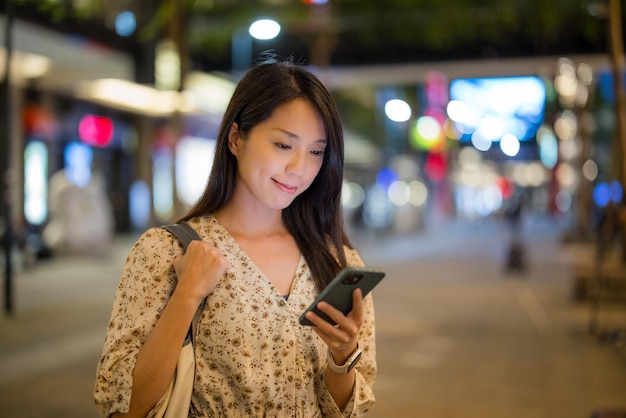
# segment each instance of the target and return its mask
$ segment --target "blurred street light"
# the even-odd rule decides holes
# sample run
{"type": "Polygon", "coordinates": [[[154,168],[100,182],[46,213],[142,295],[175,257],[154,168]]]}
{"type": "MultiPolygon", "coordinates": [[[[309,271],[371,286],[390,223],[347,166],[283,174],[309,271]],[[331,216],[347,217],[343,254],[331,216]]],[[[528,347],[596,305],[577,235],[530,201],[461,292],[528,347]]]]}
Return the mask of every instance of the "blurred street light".
{"type": "Polygon", "coordinates": [[[242,72],[248,69],[252,63],[253,45],[253,39],[264,40],[269,40],[273,39],[280,33],[281,27],[279,23],[270,19],[259,19],[252,23],[247,30],[241,28],[235,31],[232,35],[231,45],[232,49],[232,70],[235,72],[242,72]]]}
{"type": "Polygon", "coordinates": [[[253,37],[260,40],[269,40],[273,39],[280,33],[281,27],[279,23],[273,20],[269,19],[261,19],[252,23],[249,28],[249,34],[253,37]]]}
{"type": "Polygon", "coordinates": [[[405,122],[410,119],[411,115],[411,109],[409,105],[406,101],[399,99],[393,99],[386,102],[385,107],[385,115],[391,120],[395,122],[405,122]]]}

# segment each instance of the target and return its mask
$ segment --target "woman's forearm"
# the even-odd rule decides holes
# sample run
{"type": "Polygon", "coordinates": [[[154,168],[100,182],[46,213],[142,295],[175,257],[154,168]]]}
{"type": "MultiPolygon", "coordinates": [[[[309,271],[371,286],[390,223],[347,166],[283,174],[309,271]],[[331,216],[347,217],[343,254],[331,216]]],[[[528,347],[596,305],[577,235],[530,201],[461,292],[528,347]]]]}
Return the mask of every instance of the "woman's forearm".
{"type": "Polygon", "coordinates": [[[353,370],[346,374],[340,374],[333,371],[327,367],[325,373],[325,381],[327,389],[333,398],[339,409],[343,411],[347,404],[348,404],[353,392],[356,378],[356,372],[353,370]]]}
{"type": "Polygon", "coordinates": [[[185,297],[174,292],[156,325],[139,351],[133,373],[132,392],[129,411],[127,414],[116,414],[112,417],[145,417],[166,392],[174,375],[179,354],[190,324],[197,309],[197,304],[193,299],[185,297]]]}
{"type": "MultiPolygon", "coordinates": [[[[341,373],[334,370],[329,366],[327,366],[325,372],[325,382],[327,388],[340,410],[343,410],[348,404],[353,393],[356,377],[356,373],[354,369],[351,370],[347,373],[341,373]]],[[[345,353],[334,353],[329,350],[328,356],[333,358],[328,358],[328,362],[333,362],[336,364],[345,364],[349,357],[358,349],[358,344],[354,349],[345,353]]]]}

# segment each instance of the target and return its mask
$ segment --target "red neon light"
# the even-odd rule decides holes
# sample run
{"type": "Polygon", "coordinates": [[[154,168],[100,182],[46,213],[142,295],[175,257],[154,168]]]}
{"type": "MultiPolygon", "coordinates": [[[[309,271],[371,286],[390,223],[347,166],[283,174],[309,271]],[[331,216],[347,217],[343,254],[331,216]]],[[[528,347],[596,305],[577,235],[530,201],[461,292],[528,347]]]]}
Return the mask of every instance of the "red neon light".
{"type": "Polygon", "coordinates": [[[78,131],[81,141],[89,145],[100,147],[106,147],[112,141],[114,129],[112,120],[109,117],[97,116],[89,114],[83,117],[79,122],[78,131]]]}

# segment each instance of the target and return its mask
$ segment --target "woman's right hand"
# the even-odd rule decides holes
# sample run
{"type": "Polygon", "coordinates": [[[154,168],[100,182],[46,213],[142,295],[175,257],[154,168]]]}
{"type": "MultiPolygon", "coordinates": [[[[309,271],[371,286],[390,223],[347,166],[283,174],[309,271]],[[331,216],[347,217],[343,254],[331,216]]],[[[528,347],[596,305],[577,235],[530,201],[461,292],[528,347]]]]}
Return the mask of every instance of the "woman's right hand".
{"type": "Polygon", "coordinates": [[[185,254],[175,259],[173,263],[176,273],[178,281],[175,292],[180,295],[191,298],[198,304],[213,290],[226,271],[229,266],[229,262],[219,250],[211,243],[198,240],[194,240],[189,245],[185,254]]]}

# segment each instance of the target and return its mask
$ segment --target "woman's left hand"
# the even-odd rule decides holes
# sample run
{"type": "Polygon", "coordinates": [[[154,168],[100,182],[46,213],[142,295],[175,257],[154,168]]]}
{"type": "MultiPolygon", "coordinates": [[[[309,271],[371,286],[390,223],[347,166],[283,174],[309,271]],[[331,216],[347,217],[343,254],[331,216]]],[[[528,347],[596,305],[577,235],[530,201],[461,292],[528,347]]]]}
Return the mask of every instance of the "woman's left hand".
{"type": "Polygon", "coordinates": [[[355,289],[352,294],[353,302],[352,311],[346,316],[340,311],[336,309],[331,305],[325,302],[320,302],[317,307],[332,319],[337,325],[333,325],[320,317],[313,312],[308,312],[306,316],[314,325],[313,329],[327,345],[331,351],[334,359],[337,364],[343,364],[352,353],[356,350],[358,341],[358,333],[363,322],[363,314],[364,306],[363,297],[360,289],[355,289]]]}

